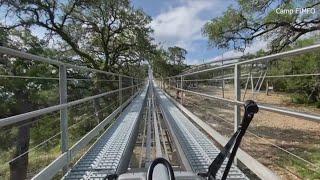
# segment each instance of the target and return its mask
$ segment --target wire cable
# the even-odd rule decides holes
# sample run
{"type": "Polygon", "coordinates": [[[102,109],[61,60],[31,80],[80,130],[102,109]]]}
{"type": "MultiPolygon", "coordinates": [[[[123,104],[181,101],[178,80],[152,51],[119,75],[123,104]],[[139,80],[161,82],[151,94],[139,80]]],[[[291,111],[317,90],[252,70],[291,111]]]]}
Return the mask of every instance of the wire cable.
{"type": "MultiPolygon", "coordinates": [[[[27,149],[29,150],[25,152],[14,158],[9,161],[8,161],[3,164],[11,163],[23,156],[27,154],[36,149],[45,144],[51,140],[55,138],[62,133],[61,132],[61,131],[56,134],[50,137],[44,141],[31,148],[27,149]]],[[[96,115],[97,112],[100,112],[110,107],[115,104],[115,102],[106,107],[85,118],[69,127],[67,128],[70,129],[74,127],[81,122],[90,118],[96,115]]]]}
{"type": "MultiPolygon", "coordinates": [[[[249,130],[247,130],[248,133],[256,137],[257,138],[258,138],[275,147],[298,159],[305,162],[306,163],[316,168],[316,169],[320,169],[320,166],[317,165],[297,155],[279,146],[264,138],[256,134],[249,130]]],[[[216,115],[211,115],[215,117],[216,117],[233,126],[233,123],[227,120],[220,116],[216,115]]],[[[310,169],[313,171],[317,172],[316,170],[310,169]]]]}
{"type": "Polygon", "coordinates": [[[39,76],[41,77],[35,76],[24,76],[8,75],[0,75],[0,77],[5,78],[12,78],[27,79],[31,79],[46,80],[59,80],[59,78],[49,77],[43,77],[39,76]]]}

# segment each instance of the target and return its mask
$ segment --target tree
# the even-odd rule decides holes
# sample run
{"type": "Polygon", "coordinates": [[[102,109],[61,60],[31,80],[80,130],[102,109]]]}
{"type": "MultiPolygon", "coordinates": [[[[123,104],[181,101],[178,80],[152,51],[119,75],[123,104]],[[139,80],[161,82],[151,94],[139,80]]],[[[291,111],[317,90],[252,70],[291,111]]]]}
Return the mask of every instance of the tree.
{"type": "Polygon", "coordinates": [[[64,41],[66,49],[71,48],[78,56],[80,61],[89,67],[109,71],[118,71],[120,66],[128,61],[134,62],[141,61],[141,55],[151,46],[149,34],[152,31],[148,25],[152,19],[141,10],[137,10],[132,7],[129,0],[105,0],[91,1],[83,0],[61,1],[47,1],[20,0],[16,1],[2,1],[2,6],[6,9],[9,18],[18,19],[14,24],[7,24],[5,28],[14,28],[20,26],[36,26],[47,29],[51,35],[56,35],[64,41]]]}
{"type": "MultiPolygon", "coordinates": [[[[57,104],[58,98],[57,94],[53,93],[58,89],[57,84],[47,80],[21,79],[3,78],[0,82],[0,99],[1,103],[0,114],[0,118],[4,118],[6,117],[29,112],[37,108],[55,104],[57,104]]],[[[7,134],[0,134],[0,141],[3,146],[0,148],[12,148],[10,143],[15,141],[13,158],[19,157],[10,163],[10,167],[11,179],[24,179],[27,177],[28,157],[28,153],[31,135],[30,130],[31,126],[30,122],[37,120],[34,118],[28,120],[28,121],[18,125],[16,133],[12,130],[7,134]],[[7,143],[3,143],[4,140],[7,143]]],[[[0,66],[0,75],[17,76],[41,76],[50,77],[57,76],[57,71],[53,71],[55,67],[28,61],[24,61],[19,58],[15,58],[4,55],[1,55],[0,66]]],[[[2,44],[13,48],[17,48],[33,54],[40,54],[47,57],[52,51],[49,49],[42,48],[44,42],[31,35],[31,32],[27,30],[11,31],[0,31],[2,44]],[[10,34],[11,40],[9,37],[10,34]]]]}
{"type": "MultiPolygon", "coordinates": [[[[71,51],[75,53],[73,60],[92,68],[98,69],[106,71],[125,73],[121,67],[141,62],[150,53],[150,49],[155,48],[151,43],[150,33],[153,32],[149,26],[151,19],[141,10],[134,9],[128,0],[106,0],[90,1],[86,0],[54,1],[42,1],[24,0],[10,1],[2,0],[1,5],[7,12],[7,17],[17,20],[12,24],[7,24],[4,28],[9,29],[21,26],[28,27],[34,26],[46,29],[50,38],[61,39],[61,49],[65,51],[71,51]]],[[[101,93],[101,74],[96,74],[95,89],[95,94],[101,93]]],[[[95,99],[95,109],[100,120],[103,119],[100,109],[101,109],[99,99],[95,99]]]]}
{"type": "MultiPolygon", "coordinates": [[[[133,69],[131,68],[124,68],[132,65],[137,66],[148,56],[154,47],[151,43],[152,39],[149,35],[152,31],[149,25],[151,18],[139,9],[134,9],[129,0],[99,0],[95,1],[89,0],[71,0],[67,1],[61,0],[37,1],[31,0],[18,0],[14,1],[0,0],[1,9],[6,11],[1,19],[6,19],[7,24],[1,26],[1,30],[21,30],[21,26],[27,29],[34,28],[38,28],[46,30],[46,36],[50,43],[54,41],[58,52],[68,53],[70,62],[105,71],[116,72],[127,74],[126,69],[133,69]]],[[[19,167],[13,167],[14,172],[22,172],[19,174],[11,174],[12,179],[24,179],[26,175],[28,156],[23,156],[27,158],[21,161],[19,167]]],[[[96,73],[93,88],[94,94],[101,94],[103,84],[99,80],[104,78],[104,74],[96,73]]],[[[30,139],[28,135],[29,131],[28,127],[24,133],[21,129],[21,140],[25,141],[17,144],[24,146],[23,151],[17,153],[17,155],[27,151],[30,139]]],[[[102,120],[103,116],[99,99],[94,99],[95,110],[100,120],[102,120]]],[[[31,53],[42,55],[42,51],[34,49],[31,53]]],[[[33,99],[28,95],[21,95],[28,99],[33,99]]],[[[40,48],[49,44],[40,44],[40,48]]],[[[113,84],[108,84],[111,90],[113,84]]],[[[19,111],[18,113],[24,113],[24,111],[19,111]]],[[[25,105],[24,107],[33,107],[25,105]]],[[[18,102],[23,103],[20,99],[18,102]]]]}
{"type": "Polygon", "coordinates": [[[320,5],[320,1],[308,0],[303,1],[289,0],[282,0],[278,1],[272,0],[254,1],[238,0],[238,8],[230,7],[224,12],[222,16],[213,19],[205,24],[203,30],[203,34],[209,38],[209,45],[220,48],[226,48],[233,47],[234,49],[243,50],[255,40],[261,38],[268,41],[271,51],[269,52],[275,52],[280,51],[287,46],[295,41],[302,36],[308,33],[318,31],[320,30],[320,13],[304,13],[295,8],[314,8],[319,9],[320,5]],[[294,13],[284,13],[284,11],[280,12],[280,10],[292,10],[294,13]]]}
{"type": "Polygon", "coordinates": [[[168,48],[170,60],[174,62],[172,63],[175,64],[182,65],[184,60],[185,60],[187,52],[188,51],[180,47],[174,46],[175,47],[170,47],[168,48]]]}
{"type": "MultiPolygon", "coordinates": [[[[152,54],[149,58],[150,61],[149,61],[152,66],[155,77],[159,77],[163,78],[179,74],[186,68],[188,67],[180,62],[184,61],[182,60],[177,60],[178,58],[174,58],[175,55],[171,54],[169,48],[166,50],[162,48],[158,48],[154,50],[152,54]],[[175,62],[179,62],[178,64],[172,63],[169,62],[175,59],[176,60],[178,61],[175,62]]],[[[185,56],[183,56],[184,58],[180,58],[180,59],[184,59],[185,58],[185,56]]]]}
{"type": "MultiPolygon", "coordinates": [[[[273,79],[269,80],[274,84],[274,90],[287,92],[291,94],[292,98],[292,102],[300,104],[314,104],[318,107],[320,107],[320,76],[300,76],[302,77],[273,79]]],[[[279,61],[270,68],[270,75],[289,74],[287,75],[298,74],[320,74],[320,62],[319,60],[320,56],[318,52],[304,54],[296,57],[287,58],[287,59],[283,61],[279,61]]],[[[314,44],[315,42],[319,40],[319,37],[313,37],[307,39],[299,40],[295,43],[294,48],[300,48],[314,44]]]]}

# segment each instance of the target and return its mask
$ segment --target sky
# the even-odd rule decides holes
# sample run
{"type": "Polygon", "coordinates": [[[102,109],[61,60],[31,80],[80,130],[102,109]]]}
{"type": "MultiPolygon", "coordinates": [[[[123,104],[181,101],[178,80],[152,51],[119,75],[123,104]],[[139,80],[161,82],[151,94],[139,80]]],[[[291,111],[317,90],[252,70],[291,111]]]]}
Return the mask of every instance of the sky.
{"type": "MultiPolygon", "coordinates": [[[[226,9],[230,6],[237,6],[236,0],[132,0],[132,3],[135,8],[142,8],[146,13],[152,17],[152,21],[150,25],[154,30],[153,36],[156,44],[160,43],[163,47],[178,46],[183,48],[188,51],[186,58],[187,59],[186,64],[198,64],[223,58],[243,55],[243,53],[229,49],[220,49],[209,47],[207,37],[202,35],[201,30],[206,22],[216,17],[221,16],[226,9]]],[[[265,49],[267,44],[263,41],[256,40],[251,47],[247,48],[244,53],[252,53],[261,49],[265,49]]],[[[40,38],[44,37],[46,31],[43,29],[36,28],[31,31],[40,38]]],[[[3,12],[0,7],[0,14],[3,18],[3,12]]]]}
{"type": "MultiPolygon", "coordinates": [[[[219,49],[208,46],[208,38],[202,35],[201,30],[204,24],[215,17],[221,16],[226,9],[231,5],[235,7],[237,3],[233,0],[132,0],[133,5],[137,8],[141,8],[153,19],[150,25],[154,30],[153,36],[155,39],[156,43],[161,43],[162,47],[177,46],[184,48],[188,51],[187,58],[187,64],[197,64],[210,61],[224,57],[229,57],[242,55],[243,53],[234,51],[229,49],[219,49]]],[[[253,44],[255,45],[248,48],[245,52],[253,52],[266,47],[266,43],[263,41],[258,41],[253,44]]]]}

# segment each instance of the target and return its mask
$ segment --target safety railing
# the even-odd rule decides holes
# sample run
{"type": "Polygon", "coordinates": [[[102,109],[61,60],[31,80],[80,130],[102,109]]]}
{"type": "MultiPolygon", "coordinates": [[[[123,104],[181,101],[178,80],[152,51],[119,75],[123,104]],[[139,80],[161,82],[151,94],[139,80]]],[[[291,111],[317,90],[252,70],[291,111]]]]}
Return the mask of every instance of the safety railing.
{"type": "MultiPolygon", "coordinates": [[[[122,110],[140,91],[146,80],[140,78],[99,70],[63,62],[35,55],[4,47],[0,47],[0,54],[3,56],[2,61],[9,61],[2,64],[10,63],[18,60],[21,61],[36,62],[51,65],[57,69],[58,73],[58,77],[27,76],[21,75],[1,74],[0,78],[13,79],[29,79],[33,80],[58,81],[59,96],[59,104],[47,107],[43,107],[37,110],[32,109],[31,111],[7,117],[1,115],[0,124],[1,129],[10,128],[15,126],[20,127],[31,123],[35,123],[43,116],[50,114],[59,112],[60,116],[60,130],[53,136],[25,151],[17,154],[8,162],[1,162],[3,167],[0,168],[0,177],[7,178],[5,165],[18,161],[20,157],[27,156],[33,150],[47,143],[54,138],[61,136],[60,141],[61,153],[58,158],[53,161],[35,177],[38,178],[52,177],[64,168],[64,173],[68,170],[68,166],[72,163],[82,150],[92,142],[112,121],[122,110]],[[113,109],[112,113],[105,117],[92,129],[72,145],[69,141],[69,130],[82,120],[70,126],[68,125],[70,121],[68,115],[72,109],[80,109],[79,105],[93,102],[96,106],[97,100],[117,95],[117,98],[109,99],[113,101],[104,103],[105,106],[95,110],[93,114],[83,119],[92,118],[107,109],[118,104],[118,108],[113,109]],[[96,87],[98,94],[97,93],[87,97],[82,97],[79,95],[68,94],[69,85],[79,84],[83,81],[95,81],[99,86],[96,87]],[[86,73],[85,77],[81,76],[80,78],[76,76],[78,71],[82,73],[86,73]],[[108,78],[93,78],[93,73],[108,78]],[[68,73],[73,75],[75,77],[68,77],[68,73]],[[104,92],[101,89],[109,89],[104,92]],[[101,85],[104,88],[99,89],[101,85]]],[[[9,155],[2,151],[1,156],[9,155]]],[[[85,88],[91,88],[89,85],[85,88]]],[[[80,88],[80,92],[84,90],[80,88]]]]}
{"type": "MultiPolygon", "coordinates": [[[[178,85],[174,86],[176,87],[169,86],[175,89],[204,96],[211,98],[228,102],[234,104],[238,107],[238,106],[243,104],[243,101],[241,101],[240,96],[241,91],[240,84],[240,79],[242,79],[241,72],[241,65],[245,66],[249,64],[267,61],[275,60],[279,60],[282,58],[291,57],[297,55],[299,55],[310,52],[313,52],[320,49],[320,44],[307,47],[293,50],[285,52],[257,58],[221,66],[202,70],[170,77],[166,78],[166,81],[170,82],[174,80],[178,85]],[[234,77],[220,78],[203,79],[204,81],[217,80],[233,80],[234,82],[235,98],[232,100],[215,96],[208,95],[203,93],[199,93],[187,90],[182,88],[177,88],[183,86],[184,82],[191,81],[195,80],[191,80],[185,79],[186,77],[199,74],[223,69],[229,68],[233,66],[234,72],[234,77]]],[[[279,108],[262,105],[259,105],[260,108],[267,111],[277,112],[286,115],[290,115],[316,121],[320,121],[320,117],[318,116],[305,113],[301,113],[292,111],[285,109],[279,109],[279,108]]],[[[288,75],[268,76],[271,77],[289,77],[310,76],[316,76],[320,75],[319,73],[311,73],[309,74],[288,75]]],[[[236,110],[236,114],[241,111],[236,110]]],[[[254,78],[260,78],[258,77],[251,77],[254,78]]],[[[197,81],[202,81],[198,79],[197,81]]],[[[240,118],[235,118],[238,119],[240,118]]]]}
{"type": "MultiPolygon", "coordinates": [[[[262,86],[268,91],[268,85],[264,85],[266,79],[279,78],[319,77],[319,72],[292,74],[285,74],[267,75],[271,63],[277,63],[280,61],[291,61],[290,57],[297,57],[309,53],[318,53],[320,49],[320,44],[306,47],[266,56],[232,63],[220,66],[210,67],[200,70],[196,70],[192,72],[187,72],[174,76],[161,79],[157,79],[161,88],[167,91],[172,96],[177,98],[182,106],[187,100],[186,95],[189,94],[194,98],[199,97],[206,99],[213,100],[217,103],[221,103],[221,106],[229,105],[229,106],[233,107],[233,122],[224,117],[220,117],[217,113],[215,116],[224,123],[226,123],[233,126],[233,130],[236,130],[239,125],[240,119],[241,107],[244,103],[245,97],[247,90],[251,85],[251,99],[258,100],[259,109],[263,112],[273,113],[278,117],[280,115],[292,118],[297,118],[297,121],[304,120],[308,120],[312,123],[320,123],[320,115],[316,113],[305,112],[292,108],[277,106],[259,100],[257,97],[262,86]],[[227,86],[229,87],[227,92],[227,86]]],[[[249,134],[255,137],[302,162],[307,164],[314,173],[319,172],[320,168],[316,163],[297,154],[288,150],[280,145],[256,134],[254,131],[249,130],[249,134]]],[[[257,174],[261,174],[261,169],[251,166],[251,170],[257,174]]],[[[189,107],[194,106],[195,109],[200,108],[195,104],[190,103],[189,107]]],[[[250,165],[250,161],[242,163],[250,165]]],[[[204,104],[206,102],[201,100],[200,104],[204,104]]],[[[291,172],[290,173],[297,177],[297,175],[291,172]]],[[[205,108],[211,108],[210,106],[205,108]]],[[[219,142],[224,142],[220,140],[219,142]]]]}

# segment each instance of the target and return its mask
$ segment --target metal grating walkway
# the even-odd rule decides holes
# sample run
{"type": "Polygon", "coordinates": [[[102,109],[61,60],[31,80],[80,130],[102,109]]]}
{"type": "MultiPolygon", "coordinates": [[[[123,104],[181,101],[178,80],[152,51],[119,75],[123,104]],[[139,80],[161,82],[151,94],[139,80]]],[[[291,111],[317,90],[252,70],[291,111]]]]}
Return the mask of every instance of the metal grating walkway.
{"type": "Polygon", "coordinates": [[[63,179],[105,179],[107,175],[118,173],[122,173],[126,170],[130,160],[130,154],[132,150],[134,144],[138,129],[138,121],[142,112],[144,106],[148,88],[148,86],[146,86],[142,93],[137,96],[124,110],[111,127],[106,131],[104,133],[91,149],[84,155],[68,173],[63,179]]]}
{"type": "MultiPolygon", "coordinates": [[[[173,104],[159,88],[155,86],[155,89],[159,103],[160,103],[167,118],[168,122],[172,128],[187,159],[193,171],[197,173],[200,172],[207,172],[207,168],[218,154],[219,154],[220,150],[209,140],[207,136],[200,131],[177,107],[173,104]]],[[[228,179],[248,179],[241,171],[240,169],[233,165],[230,170],[228,177],[228,179]]],[[[220,179],[222,176],[223,171],[222,170],[226,164],[226,160],[217,174],[217,178],[220,179]]]]}

